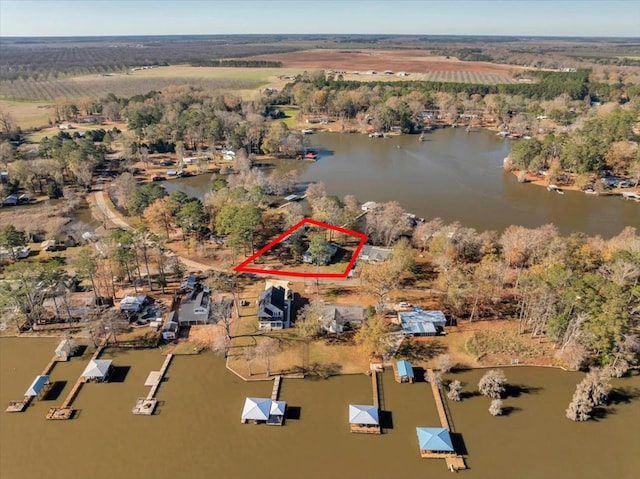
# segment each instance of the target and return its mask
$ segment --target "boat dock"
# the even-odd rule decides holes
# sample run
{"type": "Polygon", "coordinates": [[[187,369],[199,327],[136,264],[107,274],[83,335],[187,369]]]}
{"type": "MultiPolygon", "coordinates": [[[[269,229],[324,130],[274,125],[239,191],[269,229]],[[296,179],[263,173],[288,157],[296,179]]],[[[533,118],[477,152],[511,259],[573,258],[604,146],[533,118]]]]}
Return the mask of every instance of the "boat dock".
{"type": "MultiPolygon", "coordinates": [[[[87,378],[84,376],[80,376],[67,396],[60,407],[51,408],[45,417],[49,420],[66,420],[74,417],[75,411],[71,406],[71,405],[77,396],[82,386],[87,382],[87,378]]],[[[108,338],[105,338],[98,347],[92,356],[91,360],[97,359],[107,344],[108,338]]]]}
{"type": "MultiPolygon", "coordinates": [[[[26,410],[36,396],[24,396],[23,400],[10,401],[8,407],[4,410],[7,412],[22,412],[26,410]]],[[[50,361],[45,367],[41,375],[48,376],[51,372],[57,362],[61,361],[65,361],[67,359],[62,358],[55,353],[50,361]]]]}
{"type": "Polygon", "coordinates": [[[168,354],[160,370],[158,371],[152,371],[145,382],[145,386],[152,386],[146,397],[142,397],[138,398],[135,405],[132,409],[132,413],[136,415],[152,415],[154,411],[158,401],[155,396],[159,387],[162,382],[173,357],[173,354],[168,354]]]}
{"type": "MultiPolygon", "coordinates": [[[[441,427],[453,432],[452,425],[448,416],[446,406],[441,394],[440,388],[436,380],[435,375],[432,369],[427,369],[427,374],[432,391],[434,397],[439,418],[441,423],[441,427]]],[[[454,471],[462,469],[466,469],[466,465],[462,456],[456,453],[426,453],[422,452],[421,456],[425,458],[441,458],[445,459],[448,470],[454,471]]]]}
{"type": "MultiPolygon", "coordinates": [[[[379,411],[381,402],[381,384],[379,381],[378,372],[372,369],[370,373],[372,381],[372,388],[373,404],[379,411]]],[[[379,423],[377,425],[369,424],[362,424],[350,423],[350,432],[354,433],[375,434],[382,434],[382,429],[379,423]]]]}
{"type": "Polygon", "coordinates": [[[375,370],[371,372],[372,383],[373,405],[379,407],[380,397],[379,393],[378,374],[375,370]]]}
{"type": "Polygon", "coordinates": [[[276,376],[274,380],[274,382],[271,396],[271,400],[273,401],[277,401],[278,399],[282,377],[280,376],[276,376]]]}

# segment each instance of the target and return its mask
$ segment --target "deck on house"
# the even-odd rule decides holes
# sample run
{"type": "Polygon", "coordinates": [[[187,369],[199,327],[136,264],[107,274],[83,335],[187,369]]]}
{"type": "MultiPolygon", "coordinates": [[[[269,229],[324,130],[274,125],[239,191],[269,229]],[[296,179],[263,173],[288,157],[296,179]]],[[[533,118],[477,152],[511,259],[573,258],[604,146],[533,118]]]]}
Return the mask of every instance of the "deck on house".
{"type": "Polygon", "coordinates": [[[152,415],[154,411],[158,401],[155,396],[159,387],[162,382],[173,357],[173,354],[168,354],[160,370],[158,371],[152,371],[145,382],[145,386],[152,386],[146,397],[139,397],[136,401],[136,403],[131,412],[135,415],[152,415]]]}

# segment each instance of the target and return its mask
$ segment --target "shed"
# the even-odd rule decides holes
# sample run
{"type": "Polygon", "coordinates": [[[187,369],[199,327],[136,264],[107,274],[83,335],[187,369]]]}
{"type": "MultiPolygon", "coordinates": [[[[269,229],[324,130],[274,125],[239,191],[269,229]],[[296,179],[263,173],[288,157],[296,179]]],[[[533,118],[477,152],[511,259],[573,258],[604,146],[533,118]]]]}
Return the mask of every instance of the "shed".
{"type": "Polygon", "coordinates": [[[37,396],[42,393],[45,388],[49,383],[49,375],[38,375],[30,386],[25,392],[24,396],[37,396]]]}
{"type": "Polygon", "coordinates": [[[444,428],[436,428],[416,427],[420,451],[423,456],[425,454],[446,453],[456,454],[454,449],[449,430],[444,428]]]}
{"type": "Polygon", "coordinates": [[[92,359],[87,366],[81,375],[88,380],[93,380],[99,382],[103,382],[107,380],[110,373],[112,369],[112,360],[106,360],[92,359]]]}
{"type": "Polygon", "coordinates": [[[396,366],[395,375],[396,381],[400,383],[406,382],[410,383],[414,383],[414,375],[413,368],[410,362],[405,360],[401,360],[396,362],[396,366]]]}
{"type": "Polygon", "coordinates": [[[73,340],[69,339],[63,339],[58,345],[55,351],[56,357],[60,360],[68,361],[70,357],[74,348],[73,340]]]}

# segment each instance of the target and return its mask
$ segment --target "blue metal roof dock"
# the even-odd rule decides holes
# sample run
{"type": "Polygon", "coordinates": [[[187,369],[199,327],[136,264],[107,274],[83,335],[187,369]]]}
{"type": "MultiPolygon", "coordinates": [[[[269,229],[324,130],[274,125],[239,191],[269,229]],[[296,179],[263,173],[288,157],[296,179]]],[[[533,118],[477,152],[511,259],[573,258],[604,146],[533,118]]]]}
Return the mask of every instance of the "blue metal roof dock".
{"type": "Polygon", "coordinates": [[[38,375],[35,379],[31,385],[27,390],[23,396],[38,396],[38,395],[49,381],[49,375],[38,375]]]}
{"type": "Polygon", "coordinates": [[[414,383],[414,375],[413,368],[410,362],[405,360],[401,360],[396,362],[396,381],[401,383],[403,382],[407,382],[414,383]]]}
{"type": "Polygon", "coordinates": [[[435,428],[417,427],[416,429],[418,438],[420,451],[439,453],[453,453],[455,452],[449,432],[446,428],[435,428]]]}

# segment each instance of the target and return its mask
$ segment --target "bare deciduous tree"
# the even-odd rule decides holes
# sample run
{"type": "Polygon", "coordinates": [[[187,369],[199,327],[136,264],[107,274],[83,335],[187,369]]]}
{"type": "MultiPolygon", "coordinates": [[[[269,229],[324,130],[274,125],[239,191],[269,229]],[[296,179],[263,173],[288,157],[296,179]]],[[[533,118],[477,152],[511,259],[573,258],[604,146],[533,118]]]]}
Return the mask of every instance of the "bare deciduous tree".
{"type": "Polygon", "coordinates": [[[586,376],[577,386],[571,402],[566,410],[566,417],[575,421],[586,421],[591,417],[593,408],[603,404],[608,396],[610,389],[609,376],[606,371],[596,369],[589,372],[586,376]]]}
{"type": "Polygon", "coordinates": [[[279,352],[280,348],[280,343],[276,339],[269,337],[265,337],[260,340],[255,348],[256,357],[263,359],[265,362],[265,373],[268,378],[270,375],[270,361],[271,357],[279,352]]]}
{"type": "Polygon", "coordinates": [[[506,377],[503,370],[497,369],[491,369],[479,380],[478,387],[480,393],[488,397],[495,399],[500,399],[505,390],[506,377]]]}
{"type": "Polygon", "coordinates": [[[500,399],[494,399],[493,401],[492,399],[489,409],[490,414],[494,416],[502,415],[503,411],[503,401],[500,399]]]}
{"type": "Polygon", "coordinates": [[[437,357],[436,362],[436,367],[442,374],[446,374],[447,373],[452,369],[452,365],[451,358],[448,354],[444,354],[437,357]]]}
{"type": "Polygon", "coordinates": [[[455,401],[460,401],[461,399],[461,392],[462,388],[461,386],[461,382],[457,380],[453,380],[449,385],[449,391],[447,392],[447,396],[450,400],[455,401]]]}

